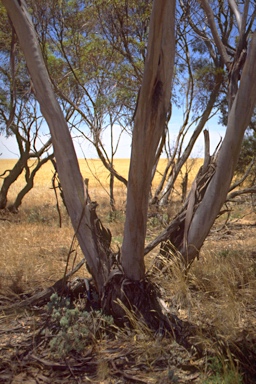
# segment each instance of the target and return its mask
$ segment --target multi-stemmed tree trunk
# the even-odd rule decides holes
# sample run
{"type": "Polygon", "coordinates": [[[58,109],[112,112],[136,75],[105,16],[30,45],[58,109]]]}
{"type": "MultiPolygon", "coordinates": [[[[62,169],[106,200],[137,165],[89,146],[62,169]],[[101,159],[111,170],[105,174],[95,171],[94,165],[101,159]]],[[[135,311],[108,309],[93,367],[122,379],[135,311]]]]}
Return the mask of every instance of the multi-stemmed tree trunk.
{"type": "MultiPolygon", "coordinates": [[[[26,156],[22,155],[19,159],[15,165],[12,170],[8,171],[9,172],[8,176],[5,177],[1,187],[0,194],[0,209],[4,209],[6,208],[8,199],[7,200],[8,192],[12,184],[16,181],[23,171],[28,159],[28,156],[26,156]]],[[[2,177],[5,175],[1,175],[2,177]]]]}
{"type": "MultiPolygon", "coordinates": [[[[246,22],[248,15],[249,0],[244,3],[244,11],[241,15],[234,0],[230,0],[230,6],[237,20],[239,35],[235,54],[232,61],[225,46],[220,37],[214,19],[212,10],[207,0],[202,0],[201,4],[207,18],[210,29],[221,59],[229,73],[228,102],[228,120],[226,132],[223,142],[218,152],[214,163],[207,164],[204,170],[207,180],[204,184],[199,199],[196,196],[196,188],[198,193],[199,191],[195,183],[188,200],[187,211],[186,217],[184,223],[184,232],[181,236],[176,233],[169,238],[179,249],[185,261],[189,264],[198,254],[222,206],[226,199],[238,159],[245,131],[249,124],[256,104],[256,88],[255,84],[256,76],[255,66],[256,54],[256,32],[253,33],[250,44],[249,49],[247,49],[248,41],[247,42],[248,32],[246,29],[246,22]]],[[[202,175],[199,175],[202,181],[202,175]]]]}
{"type": "MultiPolygon", "coordinates": [[[[154,1],[151,19],[146,64],[135,117],[131,159],[128,183],[127,208],[123,243],[121,251],[121,262],[125,279],[131,282],[143,281],[145,275],[144,252],[148,203],[152,171],[155,163],[155,158],[165,127],[166,118],[169,106],[173,70],[175,34],[174,28],[175,16],[175,0],[160,0],[154,1]]],[[[67,124],[55,96],[40,50],[35,31],[26,8],[24,0],[1,0],[6,8],[18,36],[27,64],[41,110],[50,128],[59,175],[68,211],[83,253],[100,294],[110,288],[109,284],[118,285],[122,281],[122,289],[133,285],[124,284],[124,280],[116,279],[110,274],[111,264],[109,252],[111,238],[109,233],[100,223],[95,212],[95,206],[90,200],[87,188],[83,181],[67,124]]],[[[205,162],[202,172],[210,175],[206,184],[201,182],[202,200],[196,201],[196,182],[190,194],[183,225],[178,237],[173,236],[173,241],[186,260],[191,261],[198,253],[226,197],[239,153],[244,132],[250,120],[256,100],[256,72],[254,68],[256,60],[256,34],[254,34],[242,72],[240,84],[234,84],[229,115],[227,132],[217,158],[213,171],[209,173],[209,162],[205,162]]],[[[216,40],[216,45],[223,55],[223,46],[216,36],[216,32],[213,28],[213,35],[216,40]]],[[[204,0],[207,16],[210,21],[209,4],[204,0]]],[[[226,54],[222,58],[227,65],[226,54]]],[[[122,293],[114,299],[122,298],[122,293]]],[[[244,32],[241,28],[241,39],[244,32]]],[[[132,294],[129,299],[133,299],[132,294]]]]}
{"type": "Polygon", "coordinates": [[[34,186],[34,180],[37,173],[41,167],[45,164],[51,159],[52,159],[54,155],[52,154],[48,156],[47,156],[42,159],[38,159],[37,163],[31,171],[27,169],[25,170],[26,176],[26,183],[24,187],[20,190],[15,199],[13,203],[8,206],[8,208],[11,212],[16,213],[17,213],[19,208],[21,205],[24,198],[34,186]]]}
{"type": "Polygon", "coordinates": [[[234,96],[234,100],[229,113],[228,122],[226,133],[218,154],[215,166],[215,171],[204,195],[203,199],[196,210],[190,225],[187,238],[187,243],[182,249],[183,256],[190,262],[197,255],[217,216],[226,198],[232,179],[239,155],[245,130],[248,126],[255,107],[256,99],[256,89],[255,85],[256,77],[255,65],[256,59],[256,33],[254,33],[251,43],[247,58],[242,74],[238,91],[234,96]]]}
{"type": "Polygon", "coordinates": [[[36,153],[30,152],[28,145],[24,151],[21,144],[22,151],[20,151],[20,156],[12,169],[6,171],[2,176],[4,180],[0,189],[0,209],[4,209],[8,208],[12,212],[17,212],[22,203],[23,199],[29,191],[33,188],[34,184],[34,179],[38,170],[49,160],[53,157],[53,154],[49,155],[45,155],[45,157],[41,158],[42,155],[44,155],[51,144],[50,140],[36,153]],[[22,173],[23,171],[25,174],[26,185],[19,191],[13,203],[9,204],[8,199],[8,195],[10,188],[15,182],[22,173]],[[31,172],[29,165],[29,161],[33,159],[35,161],[36,158],[36,164],[31,172]]]}
{"type": "MultiPolygon", "coordinates": [[[[128,191],[127,206],[127,215],[122,252],[122,263],[126,277],[137,280],[144,278],[144,245],[146,232],[147,210],[152,168],[154,164],[157,148],[164,131],[166,116],[169,106],[175,46],[174,28],[175,0],[165,0],[154,4],[150,27],[150,33],[144,78],[139,97],[135,123],[128,191]]],[[[109,269],[109,262],[106,251],[99,252],[99,239],[91,218],[91,204],[79,168],[73,145],[65,119],[55,97],[53,90],[40,50],[33,25],[27,11],[25,1],[2,1],[8,12],[20,42],[41,110],[50,128],[59,175],[68,211],[81,247],[100,293],[108,277],[109,269]]]]}

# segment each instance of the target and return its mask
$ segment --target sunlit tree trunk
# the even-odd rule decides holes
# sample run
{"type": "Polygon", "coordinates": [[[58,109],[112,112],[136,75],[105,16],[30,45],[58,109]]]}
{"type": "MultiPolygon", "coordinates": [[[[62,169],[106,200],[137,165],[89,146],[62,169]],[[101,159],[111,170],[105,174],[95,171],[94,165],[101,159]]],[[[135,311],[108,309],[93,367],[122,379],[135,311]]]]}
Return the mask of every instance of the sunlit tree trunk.
{"type": "Polygon", "coordinates": [[[229,96],[234,100],[228,116],[228,121],[226,133],[221,147],[218,154],[215,172],[208,186],[202,201],[196,210],[188,230],[187,243],[181,250],[185,259],[189,262],[197,255],[217,216],[223,203],[225,202],[226,198],[238,159],[245,131],[248,126],[252,116],[256,102],[256,73],[255,69],[256,55],[256,32],[254,32],[245,64],[243,68],[239,86],[237,93],[229,96]]]}
{"type": "Polygon", "coordinates": [[[63,188],[66,205],[77,237],[83,253],[85,255],[88,265],[97,285],[99,292],[101,292],[109,272],[108,260],[106,252],[100,246],[97,231],[97,217],[95,217],[95,208],[91,205],[87,190],[80,172],[78,162],[69,130],[63,114],[54,94],[52,86],[41,52],[34,27],[33,25],[24,0],[3,0],[2,2],[6,9],[13,25],[17,35],[26,60],[27,65],[33,84],[35,95],[40,105],[41,111],[49,126],[60,179],[63,188]]]}
{"type": "Polygon", "coordinates": [[[124,238],[122,248],[122,265],[126,276],[131,279],[135,280],[139,280],[143,278],[145,273],[144,258],[144,250],[146,231],[148,205],[152,171],[155,163],[155,158],[159,144],[164,133],[166,120],[170,102],[172,76],[173,72],[175,49],[175,0],[154,1],[150,24],[149,34],[148,49],[145,65],[143,80],[138,99],[137,107],[134,122],[131,159],[129,172],[125,227],[124,232],[124,238]]]}

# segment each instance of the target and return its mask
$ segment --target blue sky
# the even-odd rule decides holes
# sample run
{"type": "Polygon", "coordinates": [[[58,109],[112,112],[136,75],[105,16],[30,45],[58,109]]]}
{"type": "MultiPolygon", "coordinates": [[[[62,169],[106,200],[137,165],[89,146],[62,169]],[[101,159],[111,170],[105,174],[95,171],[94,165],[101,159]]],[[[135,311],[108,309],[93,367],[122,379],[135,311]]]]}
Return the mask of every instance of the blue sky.
{"type": "MultiPolygon", "coordinates": [[[[7,140],[4,136],[0,136],[0,159],[18,159],[18,148],[14,137],[9,137],[7,140]]],[[[206,127],[210,133],[211,152],[213,152],[219,142],[221,137],[224,138],[225,128],[218,124],[218,118],[214,117],[207,123],[206,127]]],[[[78,158],[82,158],[86,157],[88,159],[93,158],[97,158],[96,152],[92,144],[87,143],[86,139],[77,137],[73,140],[78,158]]],[[[129,158],[131,149],[131,137],[127,133],[123,133],[119,145],[115,158],[129,158]]],[[[171,134],[171,142],[174,143],[182,121],[182,115],[180,111],[176,109],[173,114],[172,118],[169,125],[171,134]]],[[[203,157],[204,151],[204,144],[203,133],[199,137],[192,154],[193,157],[203,157]]],[[[109,131],[106,131],[103,135],[102,140],[105,146],[105,150],[109,153],[110,147],[110,138],[109,131]]],[[[114,135],[114,140],[118,140],[120,130],[117,126],[114,135]]],[[[190,135],[184,140],[184,145],[186,145],[189,139],[190,135]]],[[[48,138],[47,135],[45,140],[48,138]]]]}

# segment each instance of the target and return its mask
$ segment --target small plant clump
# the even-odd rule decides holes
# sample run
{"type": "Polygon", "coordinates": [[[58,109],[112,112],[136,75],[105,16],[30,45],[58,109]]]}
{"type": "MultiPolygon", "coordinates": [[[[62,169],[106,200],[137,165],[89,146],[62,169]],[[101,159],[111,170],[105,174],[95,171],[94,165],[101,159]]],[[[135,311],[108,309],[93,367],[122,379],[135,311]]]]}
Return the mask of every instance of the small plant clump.
{"type": "Polygon", "coordinates": [[[70,303],[70,299],[61,297],[60,297],[55,293],[51,296],[50,301],[47,305],[47,311],[50,315],[50,322],[53,336],[50,341],[49,346],[52,353],[57,357],[65,357],[71,352],[83,353],[85,347],[94,343],[112,333],[114,329],[114,322],[112,317],[104,315],[99,311],[93,311],[89,312],[85,311],[80,311],[79,308],[70,303]]]}
{"type": "Polygon", "coordinates": [[[242,376],[238,373],[233,364],[231,364],[232,366],[226,364],[225,361],[222,361],[216,357],[214,357],[210,359],[209,364],[210,362],[209,367],[212,372],[212,374],[207,380],[206,378],[205,384],[242,384],[243,382],[242,376]]]}

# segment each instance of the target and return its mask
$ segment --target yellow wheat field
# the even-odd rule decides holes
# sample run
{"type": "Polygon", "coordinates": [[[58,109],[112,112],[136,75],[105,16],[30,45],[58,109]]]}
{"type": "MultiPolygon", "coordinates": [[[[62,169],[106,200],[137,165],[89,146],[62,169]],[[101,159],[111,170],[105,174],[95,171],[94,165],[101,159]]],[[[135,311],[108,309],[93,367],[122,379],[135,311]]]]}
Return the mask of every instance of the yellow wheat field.
{"type": "MultiPolygon", "coordinates": [[[[92,159],[88,160],[80,159],[79,164],[83,178],[89,178],[89,190],[93,199],[96,199],[108,196],[109,180],[109,173],[102,163],[99,159],[92,159]]],[[[54,193],[52,187],[52,180],[54,173],[54,169],[50,161],[38,171],[35,180],[34,187],[25,198],[23,204],[37,204],[41,202],[48,203],[54,198],[54,193]]],[[[189,179],[190,183],[194,178],[202,162],[202,159],[189,159],[186,165],[183,167],[182,172],[184,174],[187,168],[189,174],[189,179]]],[[[129,159],[115,159],[114,166],[118,173],[127,179],[129,170],[129,159]]],[[[25,183],[25,174],[23,173],[13,185],[12,185],[8,196],[10,201],[16,197],[17,193],[25,183]]],[[[167,162],[167,159],[160,159],[156,174],[153,183],[153,188],[157,186],[161,178],[167,162]]],[[[10,160],[0,159],[0,173],[1,175],[6,171],[13,168],[16,160],[10,160]]],[[[117,180],[115,180],[115,192],[125,197],[126,190],[125,186],[117,180]]],[[[182,178],[182,174],[176,183],[178,188],[182,178]]],[[[29,162],[31,169],[34,165],[34,161],[29,162]]],[[[3,183],[0,180],[0,185],[3,183]]]]}
{"type": "MultiPolygon", "coordinates": [[[[52,179],[54,172],[53,165],[49,162],[37,172],[33,189],[23,199],[18,215],[10,215],[0,211],[0,289],[13,285],[13,290],[17,291],[41,286],[45,286],[62,277],[67,261],[69,261],[69,267],[83,258],[80,248],[73,241],[74,232],[63,204],[59,201],[61,212],[62,224],[60,229],[55,195],[52,186],[52,179]],[[71,244],[74,252],[69,256],[71,244]]],[[[109,222],[108,217],[110,209],[109,204],[109,173],[99,160],[95,159],[87,161],[80,158],[79,163],[83,178],[89,178],[89,191],[91,198],[99,204],[97,212],[103,222],[111,231],[113,238],[112,247],[120,246],[122,239],[124,219],[121,213],[125,211],[126,199],[126,187],[121,183],[115,180],[114,191],[116,206],[121,216],[116,220],[109,222]]],[[[25,183],[25,177],[24,172],[11,187],[8,196],[8,204],[11,204],[25,183]]],[[[114,164],[116,171],[126,178],[128,177],[129,159],[117,159],[114,164]]],[[[201,163],[200,160],[189,160],[187,167],[191,167],[190,180],[194,177],[201,163]]],[[[15,160],[2,160],[0,162],[0,174],[14,167],[15,160]]],[[[167,161],[161,158],[153,185],[157,186],[167,161]]],[[[33,167],[34,163],[30,161],[30,166],[33,167]]],[[[0,184],[2,184],[3,176],[0,184]]]]}

